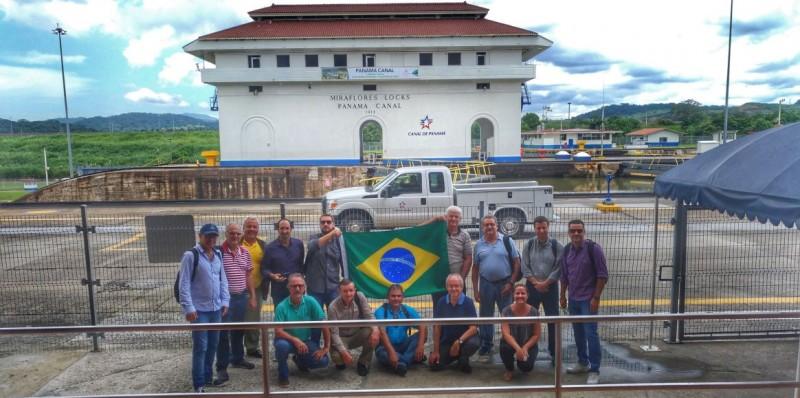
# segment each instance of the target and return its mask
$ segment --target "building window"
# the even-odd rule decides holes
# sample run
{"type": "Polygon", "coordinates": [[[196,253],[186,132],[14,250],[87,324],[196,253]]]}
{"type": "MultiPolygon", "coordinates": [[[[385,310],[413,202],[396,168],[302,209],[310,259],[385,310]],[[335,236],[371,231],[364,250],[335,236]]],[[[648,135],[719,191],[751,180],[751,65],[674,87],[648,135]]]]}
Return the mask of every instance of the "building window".
{"type": "Polygon", "coordinates": [[[376,91],[377,89],[377,85],[375,84],[364,84],[363,87],[363,91],[376,91]]]}
{"type": "Polygon", "coordinates": [[[374,67],[375,65],[375,54],[363,54],[362,57],[362,66],[365,67],[374,67]]]}
{"type": "Polygon", "coordinates": [[[664,143],[668,142],[668,141],[667,137],[659,137],[659,141],[660,143],[664,143]]]}
{"type": "Polygon", "coordinates": [[[334,54],[334,67],[347,67],[347,54],[334,54]]]}
{"type": "Polygon", "coordinates": [[[481,90],[486,90],[490,89],[490,83],[486,82],[482,82],[480,83],[476,83],[476,89],[481,90]]]}
{"type": "Polygon", "coordinates": [[[306,55],[305,56],[305,63],[306,67],[318,67],[319,65],[318,59],[318,55],[314,54],[308,54],[306,55]]]}
{"type": "Polygon", "coordinates": [[[477,52],[476,55],[476,64],[479,65],[486,65],[486,52],[477,52]]]}
{"type": "Polygon", "coordinates": [[[284,55],[277,55],[276,57],[277,63],[277,67],[290,67],[290,58],[288,54],[284,55]]]}
{"type": "Polygon", "coordinates": [[[461,53],[448,53],[448,65],[461,65],[461,53]]]}
{"type": "Polygon", "coordinates": [[[567,138],[566,134],[561,134],[560,136],[560,140],[562,141],[566,141],[567,139],[567,138]]]}
{"type": "Polygon", "coordinates": [[[433,54],[431,53],[420,53],[419,56],[419,65],[422,66],[432,66],[433,64],[433,54]]]}
{"type": "Polygon", "coordinates": [[[604,135],[603,133],[603,138],[604,140],[608,140],[610,139],[610,135],[609,133],[605,133],[604,135]]]}
{"type": "Polygon", "coordinates": [[[429,193],[441,193],[445,192],[445,184],[443,174],[442,172],[432,172],[428,174],[429,182],[429,193]]]}
{"type": "Polygon", "coordinates": [[[248,55],[248,67],[251,68],[260,68],[260,55],[248,55]]]}

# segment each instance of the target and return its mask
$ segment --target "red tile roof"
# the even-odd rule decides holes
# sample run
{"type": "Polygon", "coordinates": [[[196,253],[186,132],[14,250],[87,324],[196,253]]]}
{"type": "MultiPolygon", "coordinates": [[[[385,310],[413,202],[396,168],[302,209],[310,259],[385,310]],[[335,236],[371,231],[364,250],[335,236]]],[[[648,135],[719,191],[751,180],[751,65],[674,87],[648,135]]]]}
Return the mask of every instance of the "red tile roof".
{"type": "Polygon", "coordinates": [[[251,39],[327,38],[403,37],[481,36],[537,36],[535,32],[484,19],[414,19],[410,20],[289,20],[255,21],[199,37],[199,40],[251,39]]]}
{"type": "Polygon", "coordinates": [[[383,3],[361,4],[322,4],[292,5],[288,4],[276,5],[276,4],[249,12],[250,17],[258,16],[296,14],[352,14],[375,13],[383,14],[400,13],[478,13],[483,14],[487,13],[488,9],[463,2],[459,3],[383,3]]]}
{"type": "Polygon", "coordinates": [[[644,128],[646,129],[642,129],[630,132],[625,135],[630,136],[646,136],[654,134],[663,131],[667,131],[672,132],[677,134],[681,134],[682,133],[672,131],[668,129],[662,128],[644,128]]]}

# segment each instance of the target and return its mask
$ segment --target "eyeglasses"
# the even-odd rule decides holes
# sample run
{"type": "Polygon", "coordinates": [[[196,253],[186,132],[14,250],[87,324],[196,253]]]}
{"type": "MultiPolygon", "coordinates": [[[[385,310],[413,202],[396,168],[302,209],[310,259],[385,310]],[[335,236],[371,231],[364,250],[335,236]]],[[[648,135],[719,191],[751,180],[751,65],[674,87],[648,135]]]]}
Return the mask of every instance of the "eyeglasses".
{"type": "Polygon", "coordinates": [[[294,288],[296,289],[303,288],[306,286],[303,284],[291,284],[293,285],[288,285],[289,288],[294,288]]]}
{"type": "Polygon", "coordinates": [[[332,224],[333,222],[329,220],[324,220],[320,221],[320,224],[332,224]]]}
{"type": "Polygon", "coordinates": [[[585,231],[582,229],[569,229],[569,233],[582,233],[585,231]]]}

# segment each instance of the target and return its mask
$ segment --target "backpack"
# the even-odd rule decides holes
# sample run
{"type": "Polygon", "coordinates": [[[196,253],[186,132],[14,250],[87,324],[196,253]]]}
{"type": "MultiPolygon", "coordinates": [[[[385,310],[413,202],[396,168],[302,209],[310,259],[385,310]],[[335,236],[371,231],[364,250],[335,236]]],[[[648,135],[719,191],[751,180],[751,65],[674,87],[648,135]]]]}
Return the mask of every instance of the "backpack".
{"type": "MultiPolygon", "coordinates": [[[[530,251],[532,250],[533,242],[536,238],[532,238],[527,242],[524,248],[525,258],[530,258],[530,251]]],[[[558,261],[557,250],[557,240],[555,239],[549,239],[550,245],[551,243],[551,248],[554,259],[554,261],[558,261]]]]}
{"type": "MultiPolygon", "coordinates": [[[[199,258],[200,254],[198,250],[193,247],[191,251],[193,255],[193,264],[191,277],[190,282],[194,282],[196,272],[199,262],[199,258]]],[[[179,285],[180,277],[180,268],[179,270],[174,283],[173,292],[176,302],[180,303],[180,289],[179,285]]],[[[215,255],[219,257],[222,262],[222,255],[218,248],[214,247],[214,251],[215,255]]],[[[222,277],[222,273],[220,273],[220,282],[222,277]]]]}
{"type": "MultiPolygon", "coordinates": [[[[512,268],[513,271],[513,264],[514,260],[513,255],[513,250],[511,246],[511,239],[508,235],[504,235],[503,237],[503,241],[509,260],[509,264],[512,268]]],[[[511,282],[515,283],[522,279],[522,273],[520,272],[515,280],[511,282]]]]}
{"type": "MultiPolygon", "coordinates": [[[[404,315],[405,319],[412,319],[408,310],[404,304],[400,305],[401,310],[404,315]]],[[[383,303],[382,306],[383,310],[386,315],[390,314],[390,307],[388,303],[383,303]]],[[[416,327],[410,326],[407,330],[407,335],[411,336],[413,334],[411,330],[416,329],[416,327]]],[[[390,319],[388,318],[382,318],[385,319],[390,319]]]]}
{"type": "Polygon", "coordinates": [[[354,297],[354,302],[356,305],[358,312],[358,319],[363,319],[363,312],[361,304],[361,300],[358,293],[357,291],[354,297]]]}
{"type": "MultiPolygon", "coordinates": [[[[588,255],[593,269],[593,271],[596,266],[595,264],[594,253],[594,249],[595,243],[592,241],[588,239],[587,238],[584,242],[588,251],[588,255]]],[[[572,246],[571,242],[564,246],[564,258],[566,258],[566,255],[571,248],[572,246]]]]}

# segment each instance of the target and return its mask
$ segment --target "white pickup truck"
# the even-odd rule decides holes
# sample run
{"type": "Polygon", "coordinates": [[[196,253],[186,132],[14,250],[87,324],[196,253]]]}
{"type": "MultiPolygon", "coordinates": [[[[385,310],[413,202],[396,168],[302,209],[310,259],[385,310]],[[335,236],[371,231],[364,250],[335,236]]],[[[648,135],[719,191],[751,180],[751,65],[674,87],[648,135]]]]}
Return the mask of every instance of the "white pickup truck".
{"type": "Polygon", "coordinates": [[[526,224],[530,224],[535,216],[542,215],[552,218],[553,187],[538,185],[536,181],[485,183],[453,184],[449,169],[443,166],[420,166],[395,169],[378,183],[372,186],[346,188],[330,191],[322,198],[322,211],[334,216],[341,229],[354,232],[418,225],[433,216],[443,214],[447,207],[455,204],[463,209],[462,225],[467,226],[478,226],[480,214],[495,214],[501,232],[513,236],[521,234],[526,224]]]}

